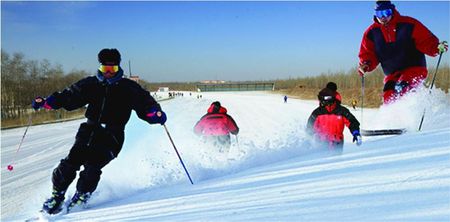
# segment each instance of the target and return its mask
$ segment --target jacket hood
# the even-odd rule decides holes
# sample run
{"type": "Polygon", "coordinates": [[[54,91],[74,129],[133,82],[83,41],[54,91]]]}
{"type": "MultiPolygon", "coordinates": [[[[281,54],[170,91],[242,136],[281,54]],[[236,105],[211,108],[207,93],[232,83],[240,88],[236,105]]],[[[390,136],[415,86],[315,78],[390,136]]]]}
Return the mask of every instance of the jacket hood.
{"type": "Polygon", "coordinates": [[[217,108],[215,107],[218,107],[214,104],[211,104],[207,111],[207,113],[211,114],[214,113],[226,114],[227,113],[227,109],[225,107],[221,106],[217,108]]]}

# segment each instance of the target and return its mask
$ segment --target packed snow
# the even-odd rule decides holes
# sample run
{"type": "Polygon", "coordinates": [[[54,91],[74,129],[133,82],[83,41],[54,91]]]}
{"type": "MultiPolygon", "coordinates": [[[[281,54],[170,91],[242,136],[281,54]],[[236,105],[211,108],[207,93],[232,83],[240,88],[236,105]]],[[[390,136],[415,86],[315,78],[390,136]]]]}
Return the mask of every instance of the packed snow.
{"type": "MultiPolygon", "coordinates": [[[[364,137],[362,146],[353,145],[351,133],[346,129],[343,155],[334,155],[312,148],[310,140],[305,132],[306,121],[319,102],[290,99],[284,104],[283,95],[260,92],[220,92],[202,93],[202,98],[197,98],[197,93],[190,94],[160,102],[168,117],[167,128],[195,184],[190,184],[164,128],[159,125],[150,125],[133,115],[126,128],[126,138],[124,146],[119,156],[104,168],[101,180],[86,210],[56,216],[46,219],[62,221],[293,221],[408,221],[425,220],[450,221],[450,97],[436,88],[431,94],[425,89],[420,89],[392,105],[374,109],[350,109],[362,124],[362,129],[406,128],[408,132],[399,136],[364,137]],[[232,146],[228,155],[221,154],[216,150],[201,143],[192,128],[212,102],[219,100],[239,126],[240,132],[237,137],[232,136],[232,146]],[[417,128],[424,109],[426,114],[422,131],[418,132],[417,128]]],[[[78,126],[84,119],[61,123],[30,126],[20,151],[16,152],[26,127],[1,131],[1,221],[23,221],[37,216],[44,200],[51,194],[51,171],[68,153],[73,143],[78,126]],[[11,172],[6,169],[9,163],[15,167],[11,172]]],[[[72,197],[75,190],[75,181],[69,189],[66,198],[72,197]]]]}

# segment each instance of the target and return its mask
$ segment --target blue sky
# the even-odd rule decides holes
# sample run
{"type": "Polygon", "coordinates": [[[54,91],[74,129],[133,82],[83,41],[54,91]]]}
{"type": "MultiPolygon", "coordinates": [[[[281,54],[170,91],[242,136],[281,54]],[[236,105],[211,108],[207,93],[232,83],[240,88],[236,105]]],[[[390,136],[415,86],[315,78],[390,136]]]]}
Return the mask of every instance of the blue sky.
{"type": "MultiPolygon", "coordinates": [[[[131,61],[132,73],[140,76],[150,82],[214,80],[269,80],[281,78],[311,76],[329,72],[346,71],[356,66],[358,59],[358,52],[363,32],[372,22],[374,1],[350,2],[327,1],[309,2],[302,1],[290,2],[122,2],[19,2],[1,1],[1,48],[9,53],[21,52],[29,59],[38,60],[47,59],[53,64],[61,64],[66,72],[75,69],[95,72],[98,66],[97,53],[103,48],[118,48],[122,55],[122,66],[128,75],[128,61],[131,61]]],[[[429,2],[417,2],[393,1],[401,14],[416,18],[429,28],[441,40],[450,40],[450,5],[449,1],[429,2]]],[[[428,65],[433,67],[438,59],[427,57],[428,65]]],[[[443,58],[448,65],[449,57],[447,53],[443,58]]]]}

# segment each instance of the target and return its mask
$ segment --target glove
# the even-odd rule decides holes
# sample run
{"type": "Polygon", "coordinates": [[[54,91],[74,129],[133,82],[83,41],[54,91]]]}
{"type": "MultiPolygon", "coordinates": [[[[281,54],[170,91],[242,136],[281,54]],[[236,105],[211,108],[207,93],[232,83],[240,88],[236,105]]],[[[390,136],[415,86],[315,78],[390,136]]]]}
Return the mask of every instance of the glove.
{"type": "Polygon", "coordinates": [[[352,134],[353,136],[353,142],[356,142],[357,146],[360,146],[362,143],[362,138],[360,134],[359,130],[355,130],[355,132],[354,130],[352,134]]]}
{"type": "Polygon", "coordinates": [[[39,108],[44,108],[49,110],[54,109],[54,99],[56,99],[52,96],[47,97],[46,99],[42,97],[38,96],[32,102],[32,108],[36,110],[41,109],[39,108]]]}
{"type": "Polygon", "coordinates": [[[45,99],[42,97],[39,96],[35,98],[32,102],[32,107],[34,110],[38,110],[43,107],[45,103],[45,99]]]}
{"type": "Polygon", "coordinates": [[[358,71],[358,73],[362,78],[366,72],[368,72],[370,64],[370,62],[368,61],[363,61],[363,62],[359,64],[358,71]]]}
{"type": "Polygon", "coordinates": [[[161,110],[153,107],[154,108],[151,108],[147,114],[146,114],[148,122],[152,124],[160,123],[163,126],[167,119],[166,113],[161,110]]]}
{"type": "Polygon", "coordinates": [[[439,54],[441,54],[448,51],[448,45],[447,41],[442,41],[444,42],[439,43],[437,49],[438,47],[439,54]]]}

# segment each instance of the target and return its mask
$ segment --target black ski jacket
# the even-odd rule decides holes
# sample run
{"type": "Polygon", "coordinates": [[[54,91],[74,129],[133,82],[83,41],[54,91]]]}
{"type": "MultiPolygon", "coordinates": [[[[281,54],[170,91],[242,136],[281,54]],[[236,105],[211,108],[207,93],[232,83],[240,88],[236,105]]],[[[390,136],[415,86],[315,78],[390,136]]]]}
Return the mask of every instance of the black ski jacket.
{"type": "Polygon", "coordinates": [[[54,101],[51,105],[53,109],[63,108],[70,111],[87,105],[85,116],[90,123],[103,124],[120,128],[123,130],[130,117],[132,109],[136,111],[138,117],[150,123],[146,116],[151,108],[155,108],[161,110],[160,106],[150,94],[149,92],[145,90],[137,83],[124,77],[113,84],[108,84],[104,82],[100,82],[94,75],[83,79],[75,83],[61,92],[56,92],[52,94],[54,101]]]}

